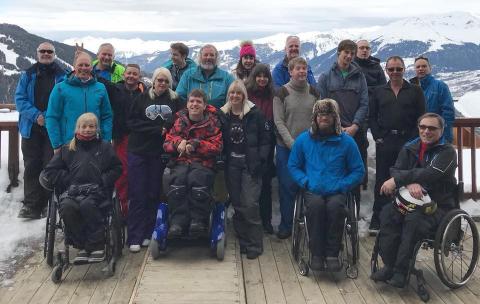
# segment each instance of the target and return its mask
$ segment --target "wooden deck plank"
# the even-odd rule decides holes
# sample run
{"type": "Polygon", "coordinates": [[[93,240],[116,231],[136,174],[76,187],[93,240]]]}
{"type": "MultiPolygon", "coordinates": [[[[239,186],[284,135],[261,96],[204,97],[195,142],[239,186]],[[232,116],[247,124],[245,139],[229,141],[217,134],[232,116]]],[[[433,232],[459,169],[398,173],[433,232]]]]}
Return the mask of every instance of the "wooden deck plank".
{"type": "Polygon", "coordinates": [[[286,303],[285,296],[283,290],[274,255],[272,248],[271,242],[271,238],[274,238],[275,236],[264,235],[264,251],[262,255],[258,259],[260,264],[261,276],[262,274],[264,288],[266,303],[273,303],[282,304],[286,303]]]}
{"type": "MultiPolygon", "coordinates": [[[[52,269],[48,269],[47,271],[48,273],[48,277],[44,280],[42,284],[37,291],[34,296],[30,301],[29,304],[48,304],[52,298],[59,287],[61,285],[54,283],[51,279],[51,275],[52,269]]],[[[66,277],[72,268],[68,268],[64,274],[66,277]]]]}
{"type": "Polygon", "coordinates": [[[56,291],[53,297],[50,302],[52,304],[56,304],[69,303],[70,300],[78,286],[85,276],[85,275],[90,267],[90,265],[83,265],[77,266],[72,267],[69,273],[64,277],[59,287],[56,291]]]}
{"type": "Polygon", "coordinates": [[[292,262],[286,245],[288,241],[284,241],[272,238],[271,243],[278,271],[285,297],[286,303],[305,303],[305,299],[296,275],[294,266],[292,262]]]}
{"type": "Polygon", "coordinates": [[[89,268],[83,279],[82,279],[69,302],[70,303],[89,303],[92,296],[97,286],[100,281],[108,280],[112,279],[103,274],[102,270],[107,264],[103,262],[101,263],[92,264],[89,268]]]}
{"type": "MultiPolygon", "coordinates": [[[[289,242],[287,246],[290,258],[294,266],[294,269],[305,299],[305,302],[309,304],[322,304],[326,302],[314,276],[314,275],[310,274],[309,276],[304,276],[300,274],[297,263],[293,257],[291,250],[291,246],[289,242]]],[[[291,242],[291,238],[290,241],[291,242]]]]}
{"type": "Polygon", "coordinates": [[[110,300],[109,304],[123,304],[128,302],[132,296],[139,274],[142,270],[142,265],[144,261],[147,250],[143,250],[138,253],[131,254],[131,258],[127,259],[126,264],[122,273],[121,273],[110,300]]]}
{"type": "Polygon", "coordinates": [[[264,284],[260,267],[260,263],[258,259],[250,260],[245,257],[247,256],[242,256],[242,263],[244,271],[244,283],[247,303],[253,303],[257,304],[266,303],[266,297],[264,289],[264,284]]]}
{"type": "MultiPolygon", "coordinates": [[[[235,240],[235,248],[236,268],[238,277],[239,287],[239,303],[242,304],[246,304],[246,298],[244,280],[242,263],[241,262],[241,256],[240,251],[239,244],[238,240],[235,240]]],[[[233,242],[232,241],[232,238],[230,238],[229,243],[233,242]]]]}

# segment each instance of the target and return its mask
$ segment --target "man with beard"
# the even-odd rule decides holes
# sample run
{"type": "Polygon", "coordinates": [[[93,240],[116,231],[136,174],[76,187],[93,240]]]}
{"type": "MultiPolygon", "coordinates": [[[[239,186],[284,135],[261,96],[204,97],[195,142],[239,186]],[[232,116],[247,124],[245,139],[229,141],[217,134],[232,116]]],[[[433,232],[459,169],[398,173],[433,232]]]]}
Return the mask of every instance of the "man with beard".
{"type": "Polygon", "coordinates": [[[288,167],[293,178],[297,184],[305,190],[305,202],[309,236],[310,240],[309,244],[312,255],[310,267],[314,270],[321,270],[326,267],[330,271],[338,271],[342,268],[338,256],[340,250],[346,212],[346,193],[358,185],[362,180],[365,169],[357,146],[353,138],[342,131],[337,102],[331,99],[324,99],[316,102],[313,108],[311,128],[301,133],[295,141],[288,162],[288,167]]]}
{"type": "Polygon", "coordinates": [[[418,118],[425,113],[425,103],[423,95],[420,88],[409,83],[403,77],[405,69],[404,63],[402,58],[398,56],[393,56],[387,59],[386,66],[387,73],[390,79],[388,83],[378,87],[370,98],[370,109],[369,122],[372,134],[376,144],[376,177],[374,193],[374,201],[373,212],[369,228],[369,232],[373,235],[377,233],[380,226],[380,213],[383,207],[391,201],[389,197],[381,194],[380,190],[383,183],[390,178],[390,167],[394,165],[398,154],[405,143],[417,135],[417,130],[416,126],[418,118]]]}
{"type": "Polygon", "coordinates": [[[16,108],[20,114],[18,126],[22,137],[21,146],[24,162],[24,197],[23,206],[19,213],[18,217],[23,218],[37,219],[40,218],[41,212],[46,205],[48,198],[48,194],[39,183],[39,175],[43,168],[49,161],[53,155],[53,151],[51,145],[45,126],[45,114],[48,104],[50,94],[55,84],[63,80],[66,73],[55,61],[55,48],[51,43],[45,42],[39,45],[37,49],[37,55],[38,61],[21,75],[16,91],[15,98],[16,108]]]}
{"type": "MultiPolygon", "coordinates": [[[[284,85],[288,83],[290,79],[290,75],[289,71],[288,66],[289,61],[294,58],[299,57],[300,53],[300,38],[297,36],[289,36],[286,38],[285,49],[285,55],[284,59],[277,64],[272,71],[272,75],[275,88],[277,89],[284,85]]],[[[306,66],[308,67],[307,80],[309,84],[315,86],[316,82],[312,72],[310,66],[306,66]]]]}
{"type": "MultiPolygon", "coordinates": [[[[369,105],[367,84],[364,76],[359,66],[353,60],[356,53],[357,45],[352,40],[342,40],[337,47],[337,60],[333,64],[330,70],[320,75],[318,82],[318,88],[321,98],[331,98],[337,101],[340,111],[340,117],[343,130],[349,135],[353,137],[361,153],[365,168],[367,171],[367,152],[368,142],[365,131],[369,105]]],[[[354,191],[357,203],[360,203],[360,186],[354,191]]]]}
{"type": "Polygon", "coordinates": [[[218,109],[225,104],[229,86],[234,80],[233,76],[218,67],[219,54],[214,45],[206,44],[200,49],[198,57],[198,64],[197,68],[185,72],[181,78],[175,92],[184,100],[187,100],[187,95],[194,89],[200,89],[207,95],[207,103],[214,106],[218,109]]]}
{"type": "Polygon", "coordinates": [[[93,71],[97,78],[102,78],[111,82],[116,83],[122,80],[125,69],[121,64],[114,62],[114,53],[115,51],[113,45],[109,43],[104,43],[100,45],[97,54],[97,59],[93,61],[93,71]]]}

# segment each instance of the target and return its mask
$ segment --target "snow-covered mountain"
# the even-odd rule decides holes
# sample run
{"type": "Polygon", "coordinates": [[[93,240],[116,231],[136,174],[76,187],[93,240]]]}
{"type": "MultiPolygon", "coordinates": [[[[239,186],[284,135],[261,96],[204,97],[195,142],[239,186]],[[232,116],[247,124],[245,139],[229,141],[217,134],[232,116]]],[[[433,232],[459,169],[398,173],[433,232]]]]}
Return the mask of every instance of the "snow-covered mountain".
{"type": "MultiPolygon", "coordinates": [[[[301,55],[307,58],[316,77],[322,72],[328,69],[336,58],[336,47],[342,39],[367,39],[371,41],[373,54],[384,62],[389,56],[398,55],[403,57],[407,65],[407,77],[413,76],[413,61],[416,56],[423,54],[429,57],[433,66],[433,73],[449,82],[455,95],[460,96],[467,91],[480,89],[480,18],[465,12],[455,12],[450,14],[421,16],[402,19],[383,26],[364,28],[336,29],[326,32],[311,31],[297,34],[302,40],[301,55]]],[[[109,39],[89,36],[69,39],[54,45],[66,54],[57,51],[60,61],[71,62],[74,42],[83,42],[86,49],[95,52],[100,44],[107,41],[113,43],[116,48],[117,60],[124,63],[138,63],[147,74],[163,64],[169,57],[169,41],[134,39],[109,39]]],[[[0,25],[0,100],[11,100],[12,88],[15,84],[15,78],[21,70],[29,66],[34,60],[36,44],[44,39],[34,35],[28,36],[26,32],[15,26],[7,25],[0,25]]],[[[288,33],[279,33],[273,35],[253,40],[260,61],[273,66],[284,57],[283,46],[288,33]]],[[[219,49],[221,58],[221,67],[230,70],[237,66],[240,40],[214,41],[201,41],[182,41],[190,47],[190,57],[196,58],[199,48],[206,43],[212,43],[219,49]]]]}

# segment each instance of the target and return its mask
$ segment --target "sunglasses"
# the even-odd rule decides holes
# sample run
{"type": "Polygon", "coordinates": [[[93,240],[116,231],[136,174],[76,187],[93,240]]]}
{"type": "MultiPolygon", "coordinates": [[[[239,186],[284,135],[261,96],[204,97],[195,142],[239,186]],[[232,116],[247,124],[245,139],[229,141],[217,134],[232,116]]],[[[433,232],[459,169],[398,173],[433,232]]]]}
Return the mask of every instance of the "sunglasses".
{"type": "Polygon", "coordinates": [[[431,132],[439,130],[441,128],[434,126],[420,125],[418,126],[421,131],[424,131],[428,129],[428,131],[432,131],[431,132]]]}
{"type": "Polygon", "coordinates": [[[48,50],[42,49],[37,51],[42,54],[48,53],[46,54],[52,54],[55,52],[52,50],[48,50]]]}
{"type": "Polygon", "coordinates": [[[405,69],[402,67],[390,67],[386,69],[388,70],[386,71],[391,72],[401,72],[405,69]]]}
{"type": "Polygon", "coordinates": [[[159,79],[155,80],[159,83],[164,83],[168,84],[170,82],[166,79],[157,78],[159,79]]]}

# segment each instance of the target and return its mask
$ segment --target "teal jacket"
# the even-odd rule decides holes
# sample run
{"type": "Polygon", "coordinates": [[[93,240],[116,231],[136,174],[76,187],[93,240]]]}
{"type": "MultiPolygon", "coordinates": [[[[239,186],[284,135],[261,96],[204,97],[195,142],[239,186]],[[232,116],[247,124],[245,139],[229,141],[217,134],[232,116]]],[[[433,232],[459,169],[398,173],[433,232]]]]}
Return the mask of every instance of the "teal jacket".
{"type": "Polygon", "coordinates": [[[175,90],[178,85],[183,74],[188,71],[196,69],[197,65],[192,59],[188,58],[186,58],[186,65],[184,68],[180,69],[176,68],[176,66],[174,66],[173,62],[171,59],[164,63],[162,66],[168,69],[170,72],[172,76],[172,89],[175,90]]]}
{"type": "Polygon", "coordinates": [[[185,72],[182,77],[176,89],[176,93],[184,100],[187,100],[187,95],[194,89],[201,89],[207,96],[208,103],[214,106],[218,109],[224,105],[226,101],[228,88],[234,80],[233,76],[227,72],[217,67],[213,73],[207,79],[203,73],[201,67],[197,66],[197,68],[185,72]]]}
{"type": "Polygon", "coordinates": [[[49,102],[46,114],[46,126],[52,146],[55,149],[67,143],[73,138],[78,117],[82,114],[87,112],[91,112],[95,114],[99,120],[101,136],[104,140],[110,141],[112,136],[112,112],[108,95],[105,86],[94,78],[84,83],[71,73],[66,80],[55,85],[50,95],[49,102]]]}

